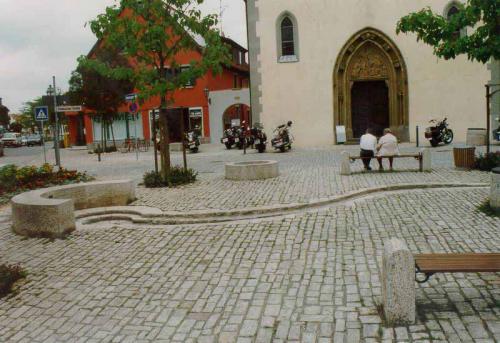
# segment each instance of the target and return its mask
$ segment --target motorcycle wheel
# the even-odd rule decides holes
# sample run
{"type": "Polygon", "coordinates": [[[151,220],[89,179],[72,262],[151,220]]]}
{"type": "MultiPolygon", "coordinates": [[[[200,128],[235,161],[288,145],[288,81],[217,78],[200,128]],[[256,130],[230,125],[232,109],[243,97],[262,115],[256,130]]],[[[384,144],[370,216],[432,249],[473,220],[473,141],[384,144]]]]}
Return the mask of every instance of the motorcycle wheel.
{"type": "Polygon", "coordinates": [[[230,143],[226,143],[225,145],[227,150],[231,150],[232,146],[230,143]]]}
{"type": "Polygon", "coordinates": [[[199,148],[197,147],[190,150],[192,151],[190,152],[194,153],[198,153],[199,152],[199,148]]]}
{"type": "Polygon", "coordinates": [[[436,147],[440,144],[439,143],[436,139],[432,139],[431,138],[430,143],[432,147],[436,147]]]}
{"type": "Polygon", "coordinates": [[[284,153],[286,151],[286,147],[284,146],[282,146],[279,148],[280,152],[284,153]]]}
{"type": "Polygon", "coordinates": [[[266,147],[264,146],[258,146],[257,149],[259,153],[264,153],[266,149],[266,147]]]}
{"type": "Polygon", "coordinates": [[[452,143],[454,138],[454,134],[452,130],[447,129],[444,133],[443,136],[443,142],[447,145],[452,143]]]}

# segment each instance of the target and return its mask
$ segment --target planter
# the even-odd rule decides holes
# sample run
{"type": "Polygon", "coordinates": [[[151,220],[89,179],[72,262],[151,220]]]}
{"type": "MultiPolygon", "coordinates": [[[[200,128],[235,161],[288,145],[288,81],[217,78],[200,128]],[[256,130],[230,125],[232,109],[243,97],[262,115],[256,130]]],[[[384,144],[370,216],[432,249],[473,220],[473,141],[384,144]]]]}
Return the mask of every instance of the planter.
{"type": "Polygon", "coordinates": [[[474,167],[475,161],[475,147],[465,146],[461,147],[454,147],[453,151],[454,155],[454,159],[455,165],[456,168],[465,169],[471,169],[474,167]]]}
{"type": "Polygon", "coordinates": [[[500,167],[492,169],[492,179],[490,197],[490,205],[493,210],[497,213],[500,214],[500,167]]]}
{"type": "Polygon", "coordinates": [[[247,162],[229,163],[225,167],[225,173],[226,179],[230,180],[239,181],[260,180],[278,177],[279,175],[279,166],[277,161],[251,161],[247,162]]]}

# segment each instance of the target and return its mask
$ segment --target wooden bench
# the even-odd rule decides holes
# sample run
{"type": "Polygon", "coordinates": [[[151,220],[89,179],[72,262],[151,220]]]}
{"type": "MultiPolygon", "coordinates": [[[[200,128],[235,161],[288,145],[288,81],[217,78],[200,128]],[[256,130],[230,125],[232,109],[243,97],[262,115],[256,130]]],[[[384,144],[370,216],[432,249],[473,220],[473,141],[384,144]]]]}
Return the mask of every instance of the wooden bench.
{"type": "Polygon", "coordinates": [[[440,273],[466,273],[489,272],[500,272],[500,253],[464,253],[462,254],[419,254],[414,256],[415,262],[416,274],[424,274],[425,278],[420,281],[417,276],[415,280],[419,283],[424,283],[428,281],[433,274],[440,273]]]}
{"type": "Polygon", "coordinates": [[[395,159],[402,158],[413,158],[419,161],[419,171],[423,173],[423,158],[422,153],[417,153],[419,154],[403,154],[391,156],[377,156],[371,157],[351,156],[350,159],[352,163],[356,160],[371,159],[375,159],[379,158],[383,159],[387,159],[391,157],[395,159]]]}
{"type": "MultiPolygon", "coordinates": [[[[395,159],[404,158],[413,158],[419,162],[419,171],[422,172],[431,170],[431,159],[430,152],[427,148],[420,151],[421,152],[410,154],[403,154],[392,156],[379,156],[383,159],[387,159],[391,157],[395,159]]],[[[350,156],[348,152],[342,152],[342,156],[341,175],[351,175],[350,163],[357,160],[370,159],[376,159],[377,156],[372,157],[350,156]]]]}

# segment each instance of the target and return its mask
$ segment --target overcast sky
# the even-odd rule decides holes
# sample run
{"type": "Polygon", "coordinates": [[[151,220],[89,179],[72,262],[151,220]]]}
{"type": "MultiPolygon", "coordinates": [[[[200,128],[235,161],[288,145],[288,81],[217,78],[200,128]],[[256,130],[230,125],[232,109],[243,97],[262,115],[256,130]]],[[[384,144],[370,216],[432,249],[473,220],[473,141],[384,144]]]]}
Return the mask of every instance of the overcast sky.
{"type": "MultiPolygon", "coordinates": [[[[0,0],[0,97],[13,114],[19,112],[23,103],[44,94],[52,78],[52,74],[56,76],[57,86],[64,90],[68,88],[68,81],[71,71],[75,69],[77,57],[88,52],[96,40],[89,28],[85,23],[94,18],[108,6],[114,4],[116,0],[0,0]]],[[[246,47],[246,34],[244,0],[222,0],[223,13],[222,21],[224,34],[246,47]]],[[[219,13],[220,0],[206,0],[202,8],[207,13],[219,13]]]]}

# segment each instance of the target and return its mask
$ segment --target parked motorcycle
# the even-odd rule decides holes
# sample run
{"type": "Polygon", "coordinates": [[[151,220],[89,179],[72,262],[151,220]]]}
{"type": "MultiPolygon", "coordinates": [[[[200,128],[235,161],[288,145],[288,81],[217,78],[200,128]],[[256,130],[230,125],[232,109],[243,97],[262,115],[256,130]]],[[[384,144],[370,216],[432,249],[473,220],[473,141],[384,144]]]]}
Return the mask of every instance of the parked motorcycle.
{"type": "Polygon", "coordinates": [[[452,130],[448,128],[449,125],[446,117],[442,121],[432,120],[430,122],[433,126],[428,127],[425,133],[425,137],[430,140],[430,144],[434,147],[438,146],[441,142],[447,145],[452,143],[454,138],[454,134],[452,130]]]}
{"type": "MultiPolygon", "coordinates": [[[[500,126],[498,128],[493,131],[493,136],[496,141],[500,141],[500,126]]],[[[497,119],[496,117],[496,121],[498,121],[500,125],[500,118],[499,116],[497,119]]]]}
{"type": "Polygon", "coordinates": [[[231,128],[226,130],[225,130],[223,134],[223,138],[221,139],[221,143],[225,145],[228,150],[229,150],[235,145],[236,131],[234,127],[231,128]]]}
{"type": "Polygon", "coordinates": [[[287,122],[289,123],[278,126],[274,131],[275,135],[271,142],[274,149],[284,152],[288,149],[292,149],[293,137],[290,132],[290,129],[292,125],[292,121],[287,122]]]}
{"type": "Polygon", "coordinates": [[[186,133],[185,140],[185,144],[186,148],[190,150],[191,153],[197,153],[199,150],[199,146],[201,145],[199,128],[196,127],[195,129],[186,133]]]}
{"type": "Polygon", "coordinates": [[[252,129],[251,132],[251,136],[253,137],[254,141],[254,147],[259,151],[257,152],[261,153],[265,152],[267,145],[267,136],[263,130],[263,128],[262,124],[258,123],[256,123],[252,129]]]}

